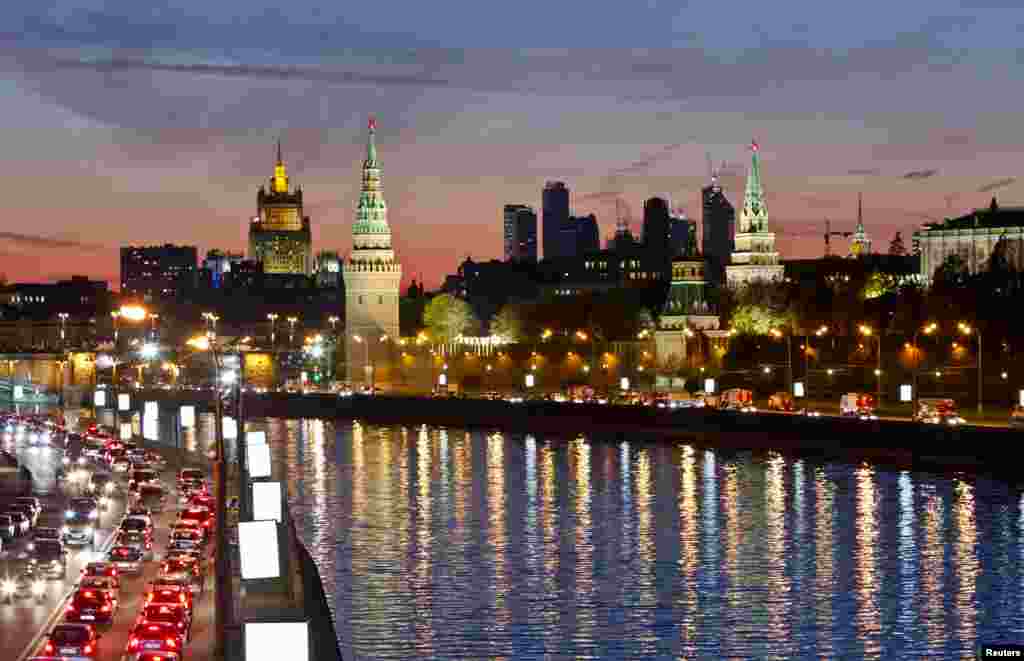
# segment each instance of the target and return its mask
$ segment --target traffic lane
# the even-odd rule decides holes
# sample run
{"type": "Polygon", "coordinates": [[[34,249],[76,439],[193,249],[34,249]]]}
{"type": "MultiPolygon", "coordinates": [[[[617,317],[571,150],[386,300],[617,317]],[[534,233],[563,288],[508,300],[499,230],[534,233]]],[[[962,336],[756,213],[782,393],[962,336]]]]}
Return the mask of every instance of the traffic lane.
{"type": "MultiPolygon", "coordinates": [[[[143,563],[143,572],[138,575],[122,575],[122,582],[119,607],[112,624],[101,628],[102,637],[99,647],[99,660],[119,661],[126,652],[129,638],[142,607],[145,593],[149,584],[157,578],[170,535],[170,528],[177,517],[177,509],[170,505],[165,512],[154,515],[154,558],[143,563]]],[[[210,622],[195,622],[193,630],[193,635],[201,631],[207,636],[211,633],[212,611],[210,591],[206,589],[205,593],[196,594],[194,602],[197,616],[201,615],[210,622]]],[[[195,645],[186,642],[186,659],[207,658],[195,653],[195,645]]],[[[206,558],[207,568],[210,561],[206,558]]]]}
{"type": "MultiPolygon", "coordinates": [[[[26,598],[15,598],[10,604],[0,603],[0,629],[4,632],[0,638],[0,658],[13,659],[25,648],[48,622],[55,608],[61,606],[64,598],[76,583],[81,571],[87,563],[96,559],[101,554],[88,548],[70,547],[67,559],[67,575],[62,579],[49,579],[45,580],[46,590],[41,604],[31,594],[26,598]]],[[[15,579],[29,557],[28,546],[30,534],[18,539],[0,560],[0,577],[15,579]]],[[[39,527],[61,528],[68,498],[61,491],[47,496],[39,497],[44,509],[39,518],[39,527]]],[[[97,547],[102,550],[110,543],[114,526],[124,512],[123,500],[115,499],[111,508],[101,515],[97,532],[97,547]]]]}

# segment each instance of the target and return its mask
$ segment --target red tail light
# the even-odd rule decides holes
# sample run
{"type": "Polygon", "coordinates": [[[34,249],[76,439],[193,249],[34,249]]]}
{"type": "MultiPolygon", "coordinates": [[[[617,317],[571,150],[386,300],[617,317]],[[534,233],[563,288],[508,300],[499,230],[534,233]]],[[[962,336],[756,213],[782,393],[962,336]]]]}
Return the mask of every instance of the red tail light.
{"type": "Polygon", "coordinates": [[[167,646],[172,649],[176,649],[177,644],[175,640],[171,638],[167,638],[166,641],[167,646]]]}
{"type": "Polygon", "coordinates": [[[108,612],[112,609],[111,608],[110,604],[104,604],[101,608],[101,612],[108,612]]]}
{"type": "Polygon", "coordinates": [[[92,598],[94,597],[94,593],[90,591],[86,591],[88,592],[85,592],[84,596],[88,598],[92,598]]]}
{"type": "Polygon", "coordinates": [[[83,653],[87,655],[91,654],[93,651],[92,645],[87,644],[84,648],[83,653]]]}
{"type": "Polygon", "coordinates": [[[51,654],[54,652],[54,648],[53,644],[48,642],[45,647],[45,653],[47,654],[51,654]]]}
{"type": "Polygon", "coordinates": [[[128,648],[131,650],[137,649],[139,640],[134,636],[132,636],[131,638],[130,636],[128,648]]]}
{"type": "Polygon", "coordinates": [[[180,603],[184,604],[186,603],[186,599],[184,594],[179,594],[179,599],[180,603]]]}
{"type": "Polygon", "coordinates": [[[66,613],[71,613],[75,611],[75,607],[73,604],[69,604],[66,609],[66,613]]]}

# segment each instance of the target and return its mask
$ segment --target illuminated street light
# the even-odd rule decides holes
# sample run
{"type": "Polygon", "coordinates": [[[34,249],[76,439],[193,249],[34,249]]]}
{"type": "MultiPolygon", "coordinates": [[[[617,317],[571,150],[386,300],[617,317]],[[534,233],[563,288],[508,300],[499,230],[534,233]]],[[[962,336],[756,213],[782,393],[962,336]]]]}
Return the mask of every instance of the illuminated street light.
{"type": "Polygon", "coordinates": [[[147,312],[144,307],[137,305],[123,305],[119,311],[119,316],[129,321],[133,321],[137,322],[145,320],[147,316],[147,312]]]}
{"type": "Polygon", "coordinates": [[[149,359],[153,359],[158,355],[159,351],[158,346],[152,343],[146,343],[140,350],[140,355],[144,358],[149,359]]]}
{"type": "Polygon", "coordinates": [[[271,347],[275,346],[276,342],[276,320],[278,319],[279,315],[275,313],[268,313],[267,318],[271,323],[271,347]]]}
{"type": "Polygon", "coordinates": [[[881,340],[881,333],[876,334],[870,326],[862,324],[858,328],[859,332],[866,337],[874,336],[877,342],[877,366],[875,370],[876,380],[876,401],[880,404],[882,398],[881,375],[881,361],[882,357],[881,340]]]}
{"type": "MultiPolygon", "coordinates": [[[[937,330],[938,326],[934,321],[923,327],[919,327],[915,332],[913,339],[913,349],[917,356],[913,372],[912,401],[913,399],[913,415],[917,416],[918,410],[918,374],[920,370],[921,353],[918,341],[919,334],[922,332],[926,335],[930,335],[937,330]]],[[[937,378],[940,373],[936,372],[937,378]]]]}
{"type": "Polygon", "coordinates": [[[982,360],[983,349],[982,344],[982,335],[980,331],[961,321],[958,325],[958,330],[963,334],[968,336],[973,333],[977,339],[978,346],[977,357],[977,372],[978,392],[977,411],[980,416],[983,412],[983,383],[982,360]]]}

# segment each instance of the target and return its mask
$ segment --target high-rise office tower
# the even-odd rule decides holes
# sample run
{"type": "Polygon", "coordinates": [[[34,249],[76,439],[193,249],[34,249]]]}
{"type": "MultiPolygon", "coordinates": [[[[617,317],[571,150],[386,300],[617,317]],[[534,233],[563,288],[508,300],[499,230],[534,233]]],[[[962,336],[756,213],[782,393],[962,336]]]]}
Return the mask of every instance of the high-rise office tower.
{"type": "Polygon", "coordinates": [[[642,242],[645,254],[652,262],[652,267],[664,272],[667,281],[670,270],[670,214],[668,202],[664,199],[659,197],[652,197],[645,201],[642,234],[642,242]]]}
{"type": "Polygon", "coordinates": [[[575,229],[575,255],[583,255],[598,252],[600,248],[599,230],[597,220],[595,214],[591,214],[587,216],[573,217],[570,220],[570,225],[575,229]]]}
{"type": "Polygon", "coordinates": [[[564,242],[562,231],[569,224],[570,210],[569,190],[564,182],[547,182],[542,193],[542,211],[543,253],[545,258],[557,257],[565,255],[567,251],[564,242]]]}
{"type": "Polygon", "coordinates": [[[198,254],[196,246],[178,246],[167,244],[161,246],[138,247],[130,246],[120,248],[121,294],[138,297],[148,302],[166,298],[173,298],[186,291],[193,290],[197,285],[198,267],[197,269],[198,254]]]}
{"type": "Polygon", "coordinates": [[[673,258],[686,255],[690,238],[690,231],[691,223],[687,217],[685,211],[679,209],[670,217],[669,234],[669,249],[670,257],[673,258]]]}
{"type": "Polygon", "coordinates": [[[708,263],[707,278],[709,285],[718,286],[724,283],[725,273],[725,266],[728,262],[733,249],[733,239],[735,227],[735,210],[725,195],[720,185],[717,173],[713,173],[710,185],[702,189],[702,231],[701,250],[708,263]]]}
{"type": "Polygon", "coordinates": [[[537,215],[533,208],[527,205],[510,204],[504,206],[504,261],[537,261],[537,215]]]}

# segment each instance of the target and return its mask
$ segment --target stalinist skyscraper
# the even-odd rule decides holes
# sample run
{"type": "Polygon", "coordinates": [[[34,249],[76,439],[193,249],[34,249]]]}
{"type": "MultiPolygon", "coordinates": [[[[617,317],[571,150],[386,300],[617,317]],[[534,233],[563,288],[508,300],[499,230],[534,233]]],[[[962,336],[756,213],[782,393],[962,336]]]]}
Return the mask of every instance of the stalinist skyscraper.
{"type": "Polygon", "coordinates": [[[352,231],[353,247],[343,269],[346,303],[346,342],[347,378],[353,385],[375,383],[380,386],[390,373],[389,367],[395,353],[393,344],[399,337],[399,301],[401,266],[394,256],[386,206],[380,184],[381,171],[375,143],[376,120],[369,119],[366,157],[362,169],[362,187],[352,231]]]}

